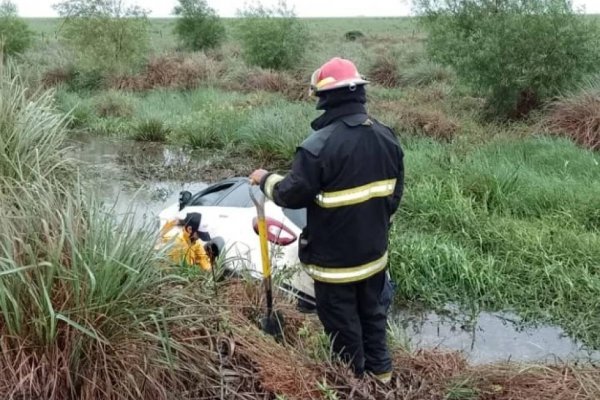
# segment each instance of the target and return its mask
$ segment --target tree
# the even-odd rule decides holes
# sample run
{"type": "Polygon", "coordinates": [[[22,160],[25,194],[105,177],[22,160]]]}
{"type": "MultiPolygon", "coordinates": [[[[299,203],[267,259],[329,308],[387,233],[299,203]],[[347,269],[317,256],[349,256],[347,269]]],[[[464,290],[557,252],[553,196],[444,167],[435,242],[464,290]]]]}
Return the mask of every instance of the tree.
{"type": "Polygon", "coordinates": [[[98,71],[104,75],[129,69],[136,66],[145,59],[149,45],[149,38],[147,12],[138,6],[128,5],[122,0],[66,0],[54,6],[64,20],[64,25],[62,29],[62,36],[75,51],[78,56],[77,65],[82,71],[98,71]]]}
{"type": "Polygon", "coordinates": [[[8,0],[4,0],[0,5],[0,47],[5,55],[12,55],[24,52],[33,42],[33,33],[25,22],[17,16],[17,8],[15,4],[8,0]]]}
{"type": "Polygon", "coordinates": [[[487,99],[488,115],[495,117],[522,117],[549,98],[578,82],[587,74],[595,71],[600,60],[600,30],[597,21],[574,12],[570,0],[415,0],[425,26],[429,32],[427,51],[434,60],[454,67],[459,78],[476,92],[487,99]]]}
{"type": "Polygon", "coordinates": [[[266,8],[259,3],[253,6],[249,6],[238,14],[243,18],[237,26],[236,34],[242,44],[244,57],[247,63],[265,68],[280,69],[290,69],[295,67],[303,58],[308,39],[308,31],[304,23],[299,20],[292,9],[288,7],[285,1],[280,1],[276,8],[266,8]]]}
{"type": "Polygon", "coordinates": [[[212,8],[210,8],[205,0],[179,0],[179,5],[175,7],[174,14],[179,17],[175,24],[174,31],[185,48],[196,51],[208,48],[213,48],[219,45],[225,37],[225,28],[220,19],[212,8]]]}

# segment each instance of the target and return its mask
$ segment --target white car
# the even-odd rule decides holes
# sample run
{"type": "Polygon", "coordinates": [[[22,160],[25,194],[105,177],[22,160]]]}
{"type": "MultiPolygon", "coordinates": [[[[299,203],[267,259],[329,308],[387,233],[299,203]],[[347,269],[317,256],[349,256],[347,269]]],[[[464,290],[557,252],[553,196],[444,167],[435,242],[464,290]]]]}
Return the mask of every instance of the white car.
{"type": "MultiPolygon", "coordinates": [[[[180,203],[171,205],[159,214],[161,229],[168,220],[178,219],[183,220],[187,213],[200,213],[202,217],[201,226],[213,237],[221,237],[225,240],[224,259],[224,268],[238,274],[247,274],[258,279],[262,278],[262,270],[260,246],[256,220],[257,213],[250,196],[250,190],[257,196],[263,196],[258,187],[250,185],[249,178],[232,178],[213,184],[193,195],[189,192],[180,192],[180,203]]],[[[275,281],[280,288],[292,294],[310,305],[314,305],[314,282],[302,269],[298,257],[298,244],[300,233],[306,222],[306,209],[297,210],[283,209],[270,201],[266,201],[265,210],[272,268],[275,281]]],[[[174,228],[169,234],[174,235],[179,233],[179,228],[174,228]]]]}

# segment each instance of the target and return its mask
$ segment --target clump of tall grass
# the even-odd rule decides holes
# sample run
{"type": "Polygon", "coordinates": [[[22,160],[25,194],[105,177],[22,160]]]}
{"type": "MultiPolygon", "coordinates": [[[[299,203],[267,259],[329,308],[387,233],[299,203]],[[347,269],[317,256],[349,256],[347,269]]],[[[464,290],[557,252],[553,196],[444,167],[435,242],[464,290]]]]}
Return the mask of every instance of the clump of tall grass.
{"type": "Polygon", "coordinates": [[[549,113],[545,120],[545,124],[551,132],[568,137],[577,143],[593,150],[600,150],[600,78],[596,78],[578,91],[563,96],[549,106],[549,113]]]}
{"type": "Polygon", "coordinates": [[[223,74],[226,68],[224,64],[210,57],[203,53],[199,53],[191,55],[174,54],[155,57],[151,59],[140,74],[134,75],[126,75],[116,76],[110,79],[110,86],[117,89],[136,90],[134,91],[148,90],[156,88],[173,88],[191,90],[203,84],[209,85],[215,84],[223,74]]]}
{"type": "Polygon", "coordinates": [[[369,69],[369,74],[368,78],[375,83],[387,88],[392,88],[400,86],[401,82],[401,78],[398,61],[394,54],[384,53],[379,55],[369,69]]]}
{"type": "Polygon", "coordinates": [[[384,101],[376,104],[373,109],[388,115],[387,122],[391,124],[398,134],[406,133],[420,135],[430,137],[444,141],[451,141],[459,131],[461,127],[459,123],[440,110],[429,107],[418,107],[409,105],[405,102],[401,101],[384,101]]]}
{"type": "Polygon", "coordinates": [[[218,369],[210,362],[197,361],[215,359],[210,338],[195,331],[201,327],[212,327],[218,313],[207,309],[209,302],[201,286],[190,287],[190,282],[161,270],[163,255],[154,249],[155,235],[149,225],[141,227],[132,212],[118,221],[105,206],[97,202],[73,172],[78,165],[68,156],[66,120],[52,109],[52,92],[29,96],[13,70],[2,70],[0,76],[0,138],[5,145],[0,156],[0,332],[0,398],[87,399],[134,399],[139,398],[168,399],[188,390],[209,391],[218,381],[218,369]]]}
{"type": "Polygon", "coordinates": [[[65,156],[69,150],[63,145],[67,135],[66,127],[68,123],[68,117],[60,115],[56,112],[52,92],[30,92],[25,86],[13,66],[3,64],[0,60],[0,176],[21,181],[28,181],[38,177],[58,176],[68,177],[73,168],[65,156]]]}
{"type": "Polygon", "coordinates": [[[192,147],[196,148],[211,149],[222,149],[228,146],[237,144],[239,141],[239,133],[238,133],[247,120],[246,111],[229,105],[223,105],[211,104],[204,107],[199,111],[188,115],[184,115],[173,123],[174,140],[188,144],[192,147]]]}
{"type": "Polygon", "coordinates": [[[153,118],[149,118],[138,122],[133,128],[133,139],[137,141],[165,142],[170,132],[170,128],[166,127],[163,121],[159,119],[153,118]]]}
{"type": "Polygon", "coordinates": [[[401,80],[404,85],[421,86],[426,86],[436,82],[443,82],[452,80],[454,77],[453,72],[451,68],[430,62],[423,62],[403,71],[401,80]]]}
{"type": "Polygon", "coordinates": [[[223,83],[225,88],[247,92],[265,91],[268,92],[279,93],[287,98],[291,100],[305,100],[308,96],[308,90],[306,84],[296,77],[287,72],[256,68],[241,68],[233,71],[232,70],[228,80],[223,83]]]}
{"type": "Polygon", "coordinates": [[[68,124],[70,128],[76,129],[79,128],[90,128],[98,118],[91,100],[82,98],[81,96],[74,92],[69,91],[62,89],[58,89],[55,94],[55,102],[59,111],[69,116],[68,124]]]}
{"type": "Polygon", "coordinates": [[[184,280],[164,273],[160,268],[160,254],[154,250],[155,236],[151,229],[142,229],[132,213],[118,222],[79,185],[67,187],[52,181],[13,183],[3,181],[5,192],[0,199],[0,221],[3,227],[0,239],[0,333],[4,339],[0,345],[0,398],[87,399],[103,398],[120,399],[147,398],[166,399],[169,393],[202,383],[212,366],[206,364],[199,369],[195,361],[209,349],[203,346],[189,347],[180,340],[183,336],[192,337],[194,327],[210,325],[213,313],[203,309],[201,293],[186,293],[184,280]]]}
{"type": "Polygon", "coordinates": [[[112,90],[100,94],[94,98],[94,106],[98,116],[105,118],[110,117],[123,118],[132,116],[135,108],[134,98],[122,92],[112,90]]]}
{"type": "Polygon", "coordinates": [[[272,106],[263,108],[252,113],[248,121],[239,131],[243,149],[263,162],[276,161],[291,161],[297,147],[310,133],[310,121],[315,115],[314,108],[310,105],[302,103],[295,104],[289,103],[278,103],[272,106]]]}

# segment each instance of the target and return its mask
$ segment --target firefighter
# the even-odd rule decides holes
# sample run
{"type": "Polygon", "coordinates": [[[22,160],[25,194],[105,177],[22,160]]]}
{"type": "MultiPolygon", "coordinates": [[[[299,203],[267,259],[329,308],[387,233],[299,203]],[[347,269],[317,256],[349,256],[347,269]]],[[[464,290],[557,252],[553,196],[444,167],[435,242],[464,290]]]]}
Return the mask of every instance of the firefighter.
{"type": "Polygon", "coordinates": [[[386,384],[391,379],[392,365],[386,342],[387,311],[392,297],[392,288],[387,271],[388,257],[388,234],[392,219],[402,197],[404,178],[403,151],[393,130],[368,115],[366,107],[366,83],[351,61],[334,57],[312,74],[310,90],[318,99],[316,108],[325,112],[311,123],[313,132],[297,149],[291,170],[285,177],[259,169],[249,175],[252,182],[259,185],[266,196],[282,208],[307,208],[307,225],[300,236],[299,257],[305,269],[314,280],[317,313],[332,342],[333,349],[345,360],[350,362],[358,377],[368,372],[386,384]]]}

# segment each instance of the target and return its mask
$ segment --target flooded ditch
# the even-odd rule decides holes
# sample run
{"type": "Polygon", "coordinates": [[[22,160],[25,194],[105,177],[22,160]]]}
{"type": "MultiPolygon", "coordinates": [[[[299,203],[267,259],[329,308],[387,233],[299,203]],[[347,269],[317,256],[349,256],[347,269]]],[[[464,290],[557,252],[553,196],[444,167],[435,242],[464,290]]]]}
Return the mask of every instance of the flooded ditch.
{"type": "MultiPolygon", "coordinates": [[[[205,187],[207,183],[233,176],[247,175],[253,167],[251,160],[238,158],[230,159],[221,155],[194,153],[180,148],[150,143],[82,137],[72,143],[75,155],[84,162],[86,175],[90,176],[94,188],[109,208],[116,214],[133,213],[141,221],[155,220],[159,212],[168,205],[176,202],[181,190],[197,191],[205,187]]],[[[546,325],[534,326],[522,326],[517,316],[510,313],[496,313],[482,312],[475,316],[468,316],[451,309],[449,313],[423,312],[410,309],[395,309],[392,319],[402,328],[400,335],[414,349],[423,347],[460,350],[474,363],[486,363],[506,361],[539,362],[570,361],[600,363],[600,351],[588,351],[578,342],[568,337],[560,327],[546,325]]]]}

